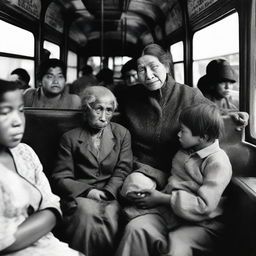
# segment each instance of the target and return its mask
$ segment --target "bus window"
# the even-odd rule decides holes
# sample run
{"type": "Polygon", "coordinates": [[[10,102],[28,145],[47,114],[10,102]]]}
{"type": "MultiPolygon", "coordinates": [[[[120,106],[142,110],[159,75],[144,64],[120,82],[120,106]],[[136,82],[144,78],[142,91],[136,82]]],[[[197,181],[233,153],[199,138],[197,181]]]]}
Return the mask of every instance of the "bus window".
{"type": "Polygon", "coordinates": [[[71,83],[75,80],[77,79],[77,54],[71,51],[68,51],[67,62],[67,83],[71,83]]]}
{"type": "Polygon", "coordinates": [[[234,70],[236,74],[237,81],[233,85],[231,92],[232,101],[239,107],[239,30],[238,15],[239,14],[235,13],[203,29],[198,31],[194,34],[193,43],[193,85],[196,86],[199,78],[205,75],[207,65],[211,60],[219,58],[226,59],[230,64],[234,70]]]}
{"type": "Polygon", "coordinates": [[[30,77],[30,84],[33,88],[35,84],[34,71],[34,37],[32,33],[28,31],[21,28],[0,20],[0,33],[5,36],[1,36],[0,45],[0,67],[1,65],[0,74],[0,78],[4,79],[8,79],[12,71],[17,68],[23,68],[29,73],[30,77]]]}
{"type": "Polygon", "coordinates": [[[174,44],[170,46],[170,51],[172,55],[173,59],[174,71],[174,77],[176,81],[183,84],[184,82],[184,59],[183,42],[181,41],[179,42],[174,44]]]}
{"type": "Polygon", "coordinates": [[[109,68],[113,70],[114,71],[114,75],[115,79],[117,79],[121,77],[121,69],[124,64],[129,60],[132,58],[125,56],[120,57],[122,56],[115,56],[117,57],[109,58],[109,68]]]}
{"type": "Polygon", "coordinates": [[[49,58],[55,58],[59,59],[60,57],[60,47],[58,45],[53,43],[46,40],[45,40],[43,44],[43,48],[48,49],[46,50],[50,51],[50,55],[49,58]]]}

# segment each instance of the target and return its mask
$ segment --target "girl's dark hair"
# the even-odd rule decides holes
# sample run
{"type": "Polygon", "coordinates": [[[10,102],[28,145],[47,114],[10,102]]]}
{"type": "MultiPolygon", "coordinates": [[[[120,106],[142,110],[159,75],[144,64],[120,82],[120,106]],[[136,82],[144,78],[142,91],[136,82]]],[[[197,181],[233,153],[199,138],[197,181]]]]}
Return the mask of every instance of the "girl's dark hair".
{"type": "Polygon", "coordinates": [[[66,66],[63,61],[59,60],[60,59],[51,58],[53,59],[48,59],[41,63],[40,68],[39,66],[39,70],[38,77],[40,81],[41,81],[44,75],[48,73],[47,72],[49,69],[50,68],[60,67],[65,78],[66,80],[66,66]]]}
{"type": "Polygon", "coordinates": [[[151,55],[157,57],[161,63],[167,67],[169,67],[170,72],[173,77],[174,75],[173,62],[171,53],[167,51],[164,50],[160,45],[153,43],[152,43],[148,45],[143,49],[141,56],[147,55],[151,55]]]}
{"type": "Polygon", "coordinates": [[[221,136],[222,133],[224,128],[224,124],[219,110],[217,106],[213,104],[207,104],[203,103],[201,104],[193,105],[186,108],[182,110],[182,111],[179,118],[180,123],[181,123],[188,127],[191,131],[193,136],[198,136],[203,137],[207,136],[208,141],[213,141],[221,136]]]}
{"type": "Polygon", "coordinates": [[[3,99],[3,95],[8,92],[13,91],[20,89],[21,89],[21,87],[20,83],[19,83],[15,81],[9,81],[1,79],[0,80],[0,103],[3,99]]]}

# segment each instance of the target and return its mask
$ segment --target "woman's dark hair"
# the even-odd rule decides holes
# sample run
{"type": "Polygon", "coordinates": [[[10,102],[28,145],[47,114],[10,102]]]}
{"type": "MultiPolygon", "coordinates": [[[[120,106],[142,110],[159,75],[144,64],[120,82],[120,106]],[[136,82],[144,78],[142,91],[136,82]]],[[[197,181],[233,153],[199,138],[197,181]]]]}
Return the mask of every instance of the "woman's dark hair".
{"type": "Polygon", "coordinates": [[[8,92],[13,91],[20,89],[21,89],[21,85],[18,82],[14,81],[9,81],[0,79],[0,101],[1,103],[3,99],[3,95],[8,92]]]}
{"type": "Polygon", "coordinates": [[[22,68],[18,68],[16,69],[11,72],[11,75],[14,74],[18,75],[19,79],[23,81],[24,81],[25,84],[29,84],[30,78],[30,76],[26,70],[22,68]]]}
{"type": "Polygon", "coordinates": [[[132,70],[137,70],[137,59],[132,59],[128,61],[122,66],[121,73],[122,77],[124,78],[127,72],[128,72],[132,70]]]}
{"type": "Polygon", "coordinates": [[[203,137],[207,136],[208,141],[213,141],[221,136],[224,126],[222,118],[219,110],[217,106],[213,104],[209,104],[201,103],[203,104],[199,104],[187,107],[188,108],[183,109],[180,115],[179,119],[180,123],[181,123],[188,127],[191,131],[193,136],[198,136],[203,137]]]}
{"type": "Polygon", "coordinates": [[[63,61],[62,61],[58,59],[52,58],[53,59],[48,59],[41,63],[40,68],[39,66],[39,71],[38,76],[40,81],[41,81],[44,75],[48,73],[47,72],[49,69],[50,68],[60,67],[65,78],[66,80],[66,66],[63,61]]]}
{"type": "Polygon", "coordinates": [[[164,50],[161,46],[157,44],[152,43],[148,45],[143,49],[141,56],[147,55],[151,55],[157,57],[161,63],[167,67],[169,67],[169,72],[170,72],[172,76],[174,76],[174,72],[172,56],[170,52],[164,50]]]}

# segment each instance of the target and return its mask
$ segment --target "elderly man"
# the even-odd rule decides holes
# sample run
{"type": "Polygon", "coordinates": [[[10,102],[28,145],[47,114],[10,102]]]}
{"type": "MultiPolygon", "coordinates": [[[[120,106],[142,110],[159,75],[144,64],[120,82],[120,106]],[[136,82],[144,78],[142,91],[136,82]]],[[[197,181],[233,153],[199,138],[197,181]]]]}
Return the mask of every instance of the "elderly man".
{"type": "Polygon", "coordinates": [[[63,201],[64,219],[66,226],[66,234],[72,247],[83,252],[88,256],[112,255],[118,229],[118,221],[120,212],[120,208],[117,198],[117,193],[125,178],[132,171],[132,157],[130,133],[127,129],[118,124],[110,122],[117,105],[116,100],[112,92],[105,87],[97,86],[86,88],[82,102],[85,119],[83,126],[72,130],[64,134],[61,140],[56,167],[54,171],[53,176],[57,190],[63,201]]]}

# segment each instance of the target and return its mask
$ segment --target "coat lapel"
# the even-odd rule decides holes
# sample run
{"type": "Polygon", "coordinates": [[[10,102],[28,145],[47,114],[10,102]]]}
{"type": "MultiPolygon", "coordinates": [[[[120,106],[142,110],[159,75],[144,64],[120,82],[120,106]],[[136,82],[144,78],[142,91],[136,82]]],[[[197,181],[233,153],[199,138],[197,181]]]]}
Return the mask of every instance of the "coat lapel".
{"type": "Polygon", "coordinates": [[[79,139],[78,139],[80,143],[83,143],[83,147],[91,153],[95,158],[98,162],[102,162],[111,152],[112,151],[115,144],[115,142],[111,127],[109,124],[103,131],[101,142],[100,153],[98,158],[97,153],[97,152],[93,146],[92,144],[91,137],[90,133],[86,130],[86,127],[83,127],[80,134],[79,139]]]}
{"type": "Polygon", "coordinates": [[[92,144],[91,135],[87,130],[86,127],[83,127],[81,130],[78,140],[78,141],[82,146],[84,149],[86,153],[87,150],[88,154],[91,154],[97,161],[97,153],[92,144]]]}
{"type": "Polygon", "coordinates": [[[112,132],[111,125],[108,125],[104,130],[102,135],[101,146],[99,161],[102,162],[111,152],[112,151],[115,144],[114,137],[112,132]]]}

